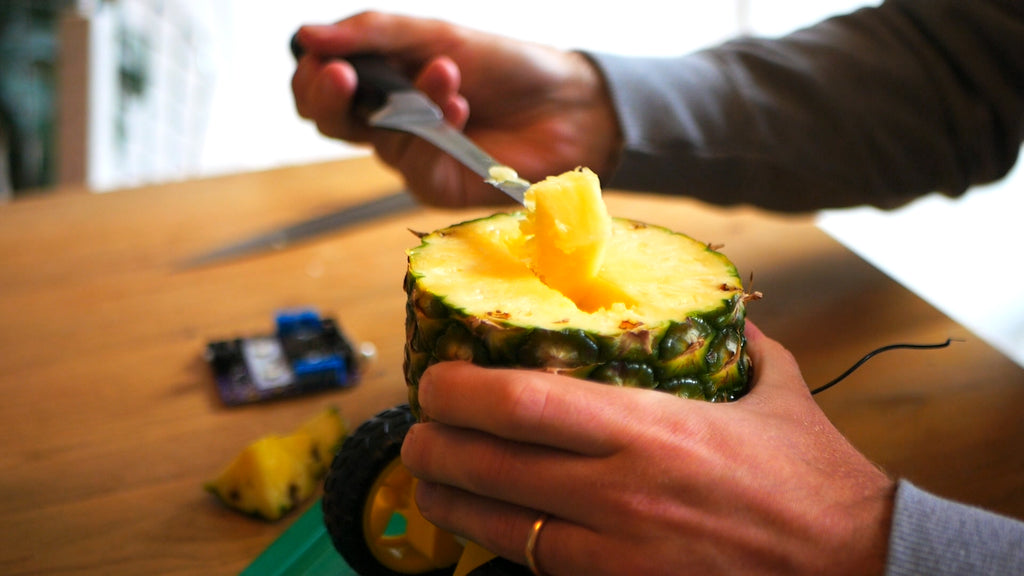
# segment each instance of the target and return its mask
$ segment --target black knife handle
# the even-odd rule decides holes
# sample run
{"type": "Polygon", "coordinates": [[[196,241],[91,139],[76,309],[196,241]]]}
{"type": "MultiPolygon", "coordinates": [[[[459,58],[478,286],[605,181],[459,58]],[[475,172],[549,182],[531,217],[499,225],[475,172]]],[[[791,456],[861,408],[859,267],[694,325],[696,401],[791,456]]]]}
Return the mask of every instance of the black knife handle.
{"type": "MultiPolygon", "coordinates": [[[[352,105],[353,114],[358,118],[365,121],[370,115],[385,104],[390,94],[402,91],[415,90],[413,83],[383,56],[378,54],[362,53],[337,58],[346,60],[356,71],[358,82],[352,105]]],[[[297,61],[306,52],[298,40],[298,34],[294,33],[290,41],[290,50],[297,61]]]]}

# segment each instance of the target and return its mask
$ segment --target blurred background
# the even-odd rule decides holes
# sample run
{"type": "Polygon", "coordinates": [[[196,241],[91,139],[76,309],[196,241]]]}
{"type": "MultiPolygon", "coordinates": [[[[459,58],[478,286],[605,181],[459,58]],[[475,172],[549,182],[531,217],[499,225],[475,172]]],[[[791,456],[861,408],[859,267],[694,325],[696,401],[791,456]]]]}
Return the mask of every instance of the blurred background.
{"type": "MultiPolygon", "coordinates": [[[[294,112],[289,83],[293,67],[287,40],[302,23],[328,23],[368,8],[437,17],[474,27],[565,47],[644,55],[677,55],[742,34],[779,35],[826,17],[878,2],[843,0],[632,0],[628,3],[522,0],[504,5],[460,0],[385,0],[374,3],[339,2],[335,0],[0,0],[0,201],[76,186],[99,193],[162,182],[336,159],[368,153],[363,149],[323,138],[294,112]]],[[[1000,183],[979,188],[958,201],[932,195],[892,213],[866,208],[822,212],[817,219],[823,229],[1024,366],[1024,271],[1015,265],[1020,239],[1016,219],[1024,210],[1024,169],[1000,183]]]]}

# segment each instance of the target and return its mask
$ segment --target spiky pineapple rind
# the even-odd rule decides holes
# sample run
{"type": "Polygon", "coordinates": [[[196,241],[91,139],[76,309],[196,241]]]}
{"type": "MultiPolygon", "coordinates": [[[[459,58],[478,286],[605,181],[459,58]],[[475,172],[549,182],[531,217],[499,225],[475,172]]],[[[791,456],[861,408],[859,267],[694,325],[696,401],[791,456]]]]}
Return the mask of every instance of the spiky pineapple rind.
{"type": "Polygon", "coordinates": [[[751,369],[743,335],[743,298],[731,299],[731,309],[725,313],[713,313],[710,321],[698,316],[650,329],[625,330],[617,335],[593,335],[577,329],[552,330],[526,327],[499,318],[483,320],[446,306],[442,299],[419,289],[414,279],[407,283],[411,302],[430,302],[431,316],[415,305],[409,307],[407,322],[410,328],[406,346],[404,367],[410,404],[418,416],[418,382],[424,371],[431,365],[440,361],[461,360],[480,365],[540,369],[606,383],[654,388],[685,397],[713,401],[733,401],[747,392],[751,369]],[[722,327],[718,320],[724,316],[740,319],[729,327],[722,327]],[[641,385],[637,373],[651,373],[651,385],[641,385]],[[681,326],[704,326],[704,330],[679,333],[681,326]],[[447,310],[447,319],[434,317],[441,308],[447,310]],[[439,323],[447,327],[443,331],[435,329],[439,323]],[[717,333],[711,326],[719,325],[717,333]],[[622,342],[634,343],[623,347],[622,342]]]}

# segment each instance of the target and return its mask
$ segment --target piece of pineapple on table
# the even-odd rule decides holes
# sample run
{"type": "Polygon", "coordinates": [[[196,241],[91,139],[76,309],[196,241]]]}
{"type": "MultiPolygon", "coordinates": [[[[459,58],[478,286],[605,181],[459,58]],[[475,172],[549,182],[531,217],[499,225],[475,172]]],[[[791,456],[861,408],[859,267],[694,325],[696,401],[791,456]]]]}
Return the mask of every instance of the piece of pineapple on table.
{"type": "Polygon", "coordinates": [[[336,408],[327,407],[288,435],[270,434],[257,439],[246,447],[214,478],[204,484],[204,488],[227,506],[245,514],[269,520],[277,520],[313,495],[327,471],[335,454],[347,434],[347,425],[336,408]]]}
{"type": "Polygon", "coordinates": [[[753,367],[745,351],[744,324],[746,303],[757,296],[746,294],[735,267],[725,256],[686,235],[661,227],[609,216],[596,174],[583,167],[534,184],[526,194],[526,210],[468,221],[420,236],[421,244],[408,251],[405,371],[411,407],[418,415],[417,384],[427,366],[443,360],[465,360],[480,365],[541,369],[611,384],[656,389],[684,397],[714,401],[732,401],[747,392],[753,367]]]}

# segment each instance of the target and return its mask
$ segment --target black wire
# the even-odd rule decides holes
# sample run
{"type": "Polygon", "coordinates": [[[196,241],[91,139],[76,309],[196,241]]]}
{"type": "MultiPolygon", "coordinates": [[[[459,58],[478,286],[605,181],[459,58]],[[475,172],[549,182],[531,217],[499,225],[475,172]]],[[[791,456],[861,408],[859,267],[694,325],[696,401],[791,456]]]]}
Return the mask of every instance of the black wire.
{"type": "Polygon", "coordinates": [[[955,339],[947,338],[946,342],[935,344],[909,344],[901,343],[888,345],[875,349],[867,354],[839,376],[825,384],[811,391],[812,396],[830,388],[838,383],[847,377],[869,360],[876,355],[890,350],[899,349],[935,349],[948,347],[955,339]]]}

